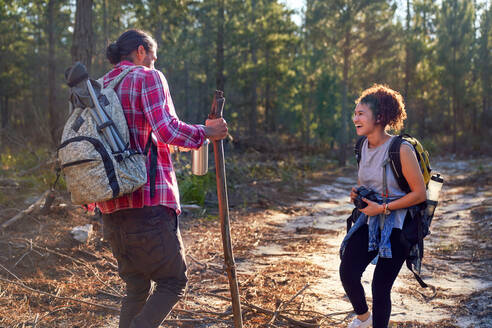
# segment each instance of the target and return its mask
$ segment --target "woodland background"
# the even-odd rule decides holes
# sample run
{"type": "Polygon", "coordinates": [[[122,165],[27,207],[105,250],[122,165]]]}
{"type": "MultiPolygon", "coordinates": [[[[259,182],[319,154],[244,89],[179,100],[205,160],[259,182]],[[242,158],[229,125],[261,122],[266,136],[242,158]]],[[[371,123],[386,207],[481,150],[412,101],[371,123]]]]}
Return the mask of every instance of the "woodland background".
{"type": "MultiPolygon", "coordinates": [[[[442,173],[446,181],[426,249],[425,272],[439,289],[432,296],[419,290],[410,272],[393,288],[403,301],[394,302],[397,327],[491,327],[491,224],[492,84],[492,4],[490,0],[181,0],[0,0],[0,291],[0,327],[117,327],[117,311],[124,291],[108,242],[103,239],[100,218],[71,203],[62,178],[54,189],[56,149],[67,114],[69,92],[64,76],[65,69],[78,60],[84,62],[95,79],[112,68],[105,56],[106,46],[128,28],[141,28],[151,33],[159,44],[157,66],[167,77],[178,116],[188,123],[203,123],[209,112],[214,89],[224,89],[226,100],[225,114],[231,136],[225,144],[229,205],[231,212],[235,259],[242,270],[239,276],[242,300],[255,306],[256,311],[243,304],[245,327],[292,326],[289,317],[326,327],[346,327],[351,312],[338,277],[338,247],[345,233],[345,218],[353,211],[347,194],[356,182],[356,168],[352,150],[356,137],[351,118],[359,92],[375,83],[383,83],[403,93],[409,116],[404,130],[418,138],[430,152],[432,168],[442,173]],[[74,226],[92,224],[95,234],[85,245],[73,239],[70,231],[74,226]]],[[[180,218],[190,267],[189,295],[176,306],[169,321],[180,327],[196,327],[196,322],[230,327],[228,283],[223,268],[214,168],[203,176],[191,175],[189,152],[173,155],[184,213],[180,218]]]]}
{"type": "Polygon", "coordinates": [[[87,64],[91,77],[98,78],[111,68],[105,56],[106,46],[128,28],[140,28],[152,33],[159,45],[156,67],[163,71],[169,82],[175,106],[181,119],[191,123],[202,123],[209,111],[213,90],[224,89],[227,101],[224,113],[237,148],[254,148],[261,152],[283,149],[293,149],[320,154],[336,159],[342,166],[352,157],[351,150],[356,137],[351,121],[355,100],[360,92],[374,83],[384,83],[401,92],[406,101],[408,115],[405,130],[421,139],[431,152],[482,154],[490,151],[492,107],[491,58],[492,32],[491,26],[492,4],[487,0],[360,0],[302,1],[302,12],[295,12],[280,0],[117,0],[54,0],[14,1],[0,0],[0,121],[2,162],[6,165],[9,156],[21,149],[39,154],[56,149],[68,110],[68,88],[65,84],[64,71],[77,59],[87,64]],[[295,24],[294,13],[299,19],[295,24]]]}

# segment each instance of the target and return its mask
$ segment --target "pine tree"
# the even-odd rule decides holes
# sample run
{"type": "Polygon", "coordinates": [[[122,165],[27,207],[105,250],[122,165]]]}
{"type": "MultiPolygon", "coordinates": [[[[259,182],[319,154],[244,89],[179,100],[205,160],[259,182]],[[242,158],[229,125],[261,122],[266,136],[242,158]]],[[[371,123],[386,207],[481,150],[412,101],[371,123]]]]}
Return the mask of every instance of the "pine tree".
{"type": "Polygon", "coordinates": [[[442,65],[444,69],[441,75],[441,81],[451,100],[452,122],[452,132],[453,136],[452,147],[453,152],[456,152],[457,148],[458,122],[464,125],[464,110],[463,106],[467,91],[467,86],[466,81],[471,68],[471,48],[473,41],[473,32],[472,28],[473,8],[470,1],[462,0],[447,0],[442,2],[441,12],[437,29],[438,41],[438,53],[439,61],[442,65]]]}

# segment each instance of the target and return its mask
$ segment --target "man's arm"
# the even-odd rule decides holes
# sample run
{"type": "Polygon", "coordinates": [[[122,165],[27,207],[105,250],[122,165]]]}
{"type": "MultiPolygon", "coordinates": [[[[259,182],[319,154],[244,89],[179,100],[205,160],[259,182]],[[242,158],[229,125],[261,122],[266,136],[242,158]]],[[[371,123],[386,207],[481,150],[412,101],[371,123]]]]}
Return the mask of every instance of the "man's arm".
{"type": "Polygon", "coordinates": [[[179,120],[175,112],[174,107],[166,79],[163,74],[155,70],[148,70],[142,84],[142,91],[141,98],[145,115],[157,139],[161,142],[181,147],[196,149],[202,145],[209,131],[202,125],[193,125],[187,124],[179,120]]]}

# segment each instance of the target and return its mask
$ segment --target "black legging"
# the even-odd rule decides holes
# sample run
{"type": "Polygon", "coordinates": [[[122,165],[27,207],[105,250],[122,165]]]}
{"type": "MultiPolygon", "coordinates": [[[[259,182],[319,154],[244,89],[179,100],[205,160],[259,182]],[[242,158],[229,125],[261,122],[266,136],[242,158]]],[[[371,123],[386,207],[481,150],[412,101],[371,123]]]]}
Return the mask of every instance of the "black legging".
{"type": "MultiPolygon", "coordinates": [[[[377,255],[377,251],[368,252],[368,225],[363,225],[352,235],[347,244],[343,255],[340,267],[340,275],[343,286],[347,295],[350,300],[355,311],[358,315],[366,313],[368,310],[364,290],[361,283],[361,277],[366,268],[373,259],[377,255]]],[[[392,286],[405,260],[405,251],[400,241],[401,229],[393,229],[392,233],[390,237],[392,254],[392,258],[379,258],[374,273],[372,284],[373,308],[373,328],[387,328],[391,312],[391,298],[390,294],[392,286]]]]}

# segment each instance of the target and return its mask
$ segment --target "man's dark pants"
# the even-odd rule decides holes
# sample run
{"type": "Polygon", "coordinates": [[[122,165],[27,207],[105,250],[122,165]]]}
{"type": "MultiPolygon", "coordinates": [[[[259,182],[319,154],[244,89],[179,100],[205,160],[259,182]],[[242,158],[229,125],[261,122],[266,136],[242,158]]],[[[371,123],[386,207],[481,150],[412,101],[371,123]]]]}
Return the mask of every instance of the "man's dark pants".
{"type": "Polygon", "coordinates": [[[187,282],[184,249],[179,229],[177,216],[175,210],[162,206],[135,209],[122,210],[109,214],[103,215],[104,237],[110,242],[113,253],[118,262],[118,269],[120,277],[126,282],[126,295],[123,300],[121,310],[119,328],[150,328],[158,327],[183,295],[187,282]],[[156,283],[154,290],[150,292],[152,280],[156,283]]]}

